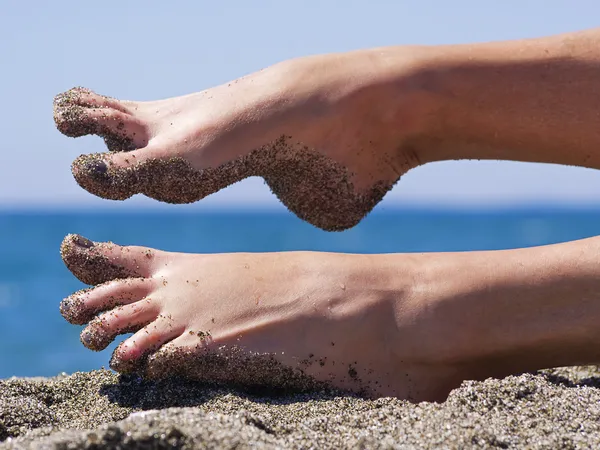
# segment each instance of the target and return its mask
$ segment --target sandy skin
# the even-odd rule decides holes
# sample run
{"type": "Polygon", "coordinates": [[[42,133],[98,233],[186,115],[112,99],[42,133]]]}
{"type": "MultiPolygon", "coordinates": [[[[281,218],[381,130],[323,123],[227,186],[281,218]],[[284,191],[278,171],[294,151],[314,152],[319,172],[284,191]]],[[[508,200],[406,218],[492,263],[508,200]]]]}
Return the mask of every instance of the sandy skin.
{"type": "MultiPolygon", "coordinates": [[[[287,388],[309,386],[313,381],[374,396],[391,395],[416,401],[442,399],[463,380],[499,376],[548,367],[598,362],[599,285],[598,239],[517,251],[419,255],[343,255],[290,253],[255,255],[186,255],[92,243],[72,235],[63,242],[62,256],[69,269],[85,283],[102,286],[72,296],[60,309],[72,323],[90,323],[81,340],[92,349],[104,348],[119,332],[136,331],[115,353],[111,366],[122,372],[139,371],[149,376],[163,376],[173,371],[195,378],[237,383],[271,383],[287,388]]],[[[600,129],[595,119],[600,101],[600,29],[524,41],[442,47],[392,48],[292,61],[200,94],[152,103],[121,102],[81,90],[68,92],[56,100],[55,119],[62,132],[74,136],[89,133],[108,135],[114,153],[81,157],[72,166],[76,178],[87,190],[107,198],[125,198],[139,191],[166,201],[193,201],[247,175],[262,174],[286,205],[304,219],[327,230],[344,229],[357,223],[379,200],[366,194],[391,187],[403,172],[421,163],[457,158],[502,159],[556,163],[600,168],[600,129]]]]}
{"type": "MultiPolygon", "coordinates": [[[[121,372],[140,372],[151,377],[179,374],[205,380],[246,385],[262,385],[288,389],[312,389],[322,384],[371,396],[389,395],[409,398],[432,394],[421,392],[426,384],[422,365],[416,362],[399,363],[394,343],[401,337],[394,322],[394,311],[409,304],[408,295],[395,299],[389,295],[386,274],[374,267],[367,273],[356,272],[355,268],[365,256],[352,256],[303,252],[260,254],[236,254],[210,255],[176,254],[136,247],[121,247],[115,244],[93,243],[80,236],[69,235],[61,247],[62,258],[70,269],[80,280],[99,287],[74,294],[61,304],[61,313],[70,322],[79,324],[90,323],[81,334],[82,343],[92,350],[103,350],[120,332],[137,332],[115,350],[110,367],[121,372]]],[[[395,290],[397,294],[409,287],[401,282],[395,290]]]]}
{"type": "Polygon", "coordinates": [[[356,255],[302,252],[203,255],[172,253],[144,248],[92,242],[78,235],[66,236],[61,249],[63,260],[78,279],[97,287],[74,294],[61,303],[61,314],[73,324],[88,324],[81,334],[82,343],[92,350],[104,349],[120,333],[135,332],[114,351],[110,367],[122,373],[136,372],[153,379],[173,375],[228,384],[302,390],[328,386],[371,397],[392,396],[414,401],[443,399],[464,380],[482,379],[550,367],[592,363],[599,360],[597,318],[600,314],[599,240],[595,238],[570,243],[520,250],[447,254],[356,255]]]}
{"type": "MultiPolygon", "coordinates": [[[[75,88],[56,96],[54,103],[54,119],[59,130],[67,136],[76,137],[91,134],[102,135],[113,155],[85,155],[73,162],[73,173],[79,184],[92,193],[105,198],[122,200],[138,193],[169,203],[192,203],[250,176],[261,176],[281,201],[298,216],[318,227],[331,231],[351,228],[373,209],[404,173],[420,163],[410,144],[410,137],[419,133],[423,114],[415,106],[408,118],[398,117],[401,112],[395,107],[377,114],[362,107],[366,103],[379,103],[393,70],[367,52],[363,55],[316,57],[279,64],[222,86],[187,96],[152,102],[121,101],[103,96],[84,88],[75,88]],[[397,121],[406,122],[402,129],[394,126],[397,121]]],[[[406,102],[416,97],[416,93],[402,92],[406,102]]]]}

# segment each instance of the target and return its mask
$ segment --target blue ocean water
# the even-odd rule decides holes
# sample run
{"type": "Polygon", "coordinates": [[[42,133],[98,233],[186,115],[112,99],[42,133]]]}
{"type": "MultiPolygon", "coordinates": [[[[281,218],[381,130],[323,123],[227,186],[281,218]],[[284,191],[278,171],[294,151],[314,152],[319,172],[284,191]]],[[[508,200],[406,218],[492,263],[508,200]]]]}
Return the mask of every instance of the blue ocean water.
{"type": "Polygon", "coordinates": [[[0,378],[12,376],[49,376],[64,372],[95,369],[106,365],[116,344],[101,352],[91,352],[81,345],[78,338],[81,327],[70,325],[59,314],[58,305],[63,298],[84,286],[64,266],[59,255],[59,246],[66,233],[78,233],[97,241],[110,240],[119,244],[148,246],[171,251],[214,253],[218,252],[304,250],[364,253],[488,250],[534,246],[600,235],[600,210],[521,209],[496,211],[459,211],[403,210],[374,213],[353,229],[340,233],[323,232],[301,221],[290,213],[174,212],[169,211],[105,212],[0,212],[0,378]]]}

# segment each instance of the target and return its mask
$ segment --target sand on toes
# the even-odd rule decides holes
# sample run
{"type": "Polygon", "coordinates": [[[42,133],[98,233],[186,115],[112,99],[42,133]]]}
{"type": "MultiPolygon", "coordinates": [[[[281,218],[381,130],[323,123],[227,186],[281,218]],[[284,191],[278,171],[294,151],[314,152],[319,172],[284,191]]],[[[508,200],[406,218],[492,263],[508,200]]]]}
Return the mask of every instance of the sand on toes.
{"type": "Polygon", "coordinates": [[[69,137],[79,137],[87,135],[97,135],[102,137],[110,151],[128,151],[143,147],[148,143],[148,133],[144,125],[131,114],[123,103],[109,97],[99,95],[86,88],[76,87],[55,96],[53,104],[54,120],[59,131],[69,137]]]}
{"type": "Polygon", "coordinates": [[[102,250],[103,248],[110,247],[112,243],[105,243],[97,244],[77,234],[69,234],[64,239],[60,248],[60,254],[63,261],[69,270],[82,282],[89,285],[97,285],[114,279],[127,278],[139,276],[132,268],[128,268],[111,261],[102,250]]]}

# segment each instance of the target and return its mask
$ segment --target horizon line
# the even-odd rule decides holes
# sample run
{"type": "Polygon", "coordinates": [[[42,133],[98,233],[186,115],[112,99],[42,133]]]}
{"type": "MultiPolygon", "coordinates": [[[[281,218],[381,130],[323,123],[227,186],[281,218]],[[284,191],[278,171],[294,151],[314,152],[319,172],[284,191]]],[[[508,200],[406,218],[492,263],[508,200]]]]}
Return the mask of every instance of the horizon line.
{"type": "MultiPolygon", "coordinates": [[[[121,204],[84,204],[78,203],[70,204],[66,203],[54,204],[6,204],[0,203],[0,213],[72,213],[76,212],[83,213],[162,213],[166,212],[187,214],[192,213],[249,213],[292,214],[283,204],[232,204],[212,205],[184,204],[180,205],[159,203],[155,204],[131,204],[126,206],[121,204]]],[[[600,211],[600,200],[596,202],[551,202],[543,201],[531,202],[404,202],[391,205],[377,205],[369,215],[412,211],[435,212],[463,212],[534,211],[600,211]]]]}

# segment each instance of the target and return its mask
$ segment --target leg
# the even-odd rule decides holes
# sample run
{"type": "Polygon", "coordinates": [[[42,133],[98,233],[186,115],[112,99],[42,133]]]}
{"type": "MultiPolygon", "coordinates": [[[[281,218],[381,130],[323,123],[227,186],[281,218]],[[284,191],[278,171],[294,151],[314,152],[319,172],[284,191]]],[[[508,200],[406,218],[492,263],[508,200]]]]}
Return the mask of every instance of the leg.
{"type": "Polygon", "coordinates": [[[433,161],[451,159],[494,159],[562,164],[600,169],[600,129],[599,125],[600,85],[600,28],[592,30],[533,39],[482,44],[451,46],[431,49],[429,68],[423,71],[423,77],[428,79],[429,85],[439,96],[440,120],[417,145],[429,148],[428,158],[433,161]]]}
{"type": "Polygon", "coordinates": [[[82,333],[82,341],[89,349],[103,349],[120,333],[134,331],[135,335],[119,345],[110,363],[117,372],[137,371],[155,378],[175,374],[211,381],[292,388],[315,387],[322,383],[372,396],[390,395],[413,400],[441,400],[464,379],[482,379],[555,366],[593,363],[600,360],[600,256],[600,238],[520,250],[443,254],[360,255],[296,253],[197,255],[169,253],[142,248],[92,243],[80,237],[68,236],[62,246],[63,259],[71,271],[84,282],[98,286],[71,296],[61,304],[61,312],[71,323],[89,324],[82,333]]]}
{"type": "Polygon", "coordinates": [[[439,160],[468,158],[547,162],[600,168],[600,129],[597,118],[600,99],[600,29],[530,40],[467,45],[431,47],[396,47],[306,58],[285,62],[219,87],[188,96],[155,102],[121,102],[79,88],[58,96],[55,102],[55,119],[60,130],[71,137],[91,133],[103,135],[112,150],[136,150],[105,155],[87,155],[76,160],[72,169],[78,182],[91,192],[106,198],[124,199],[136,193],[175,203],[196,201],[248,176],[262,176],[282,202],[303,219],[326,230],[341,230],[355,225],[369,212],[406,171],[420,164],[439,160]]]}

